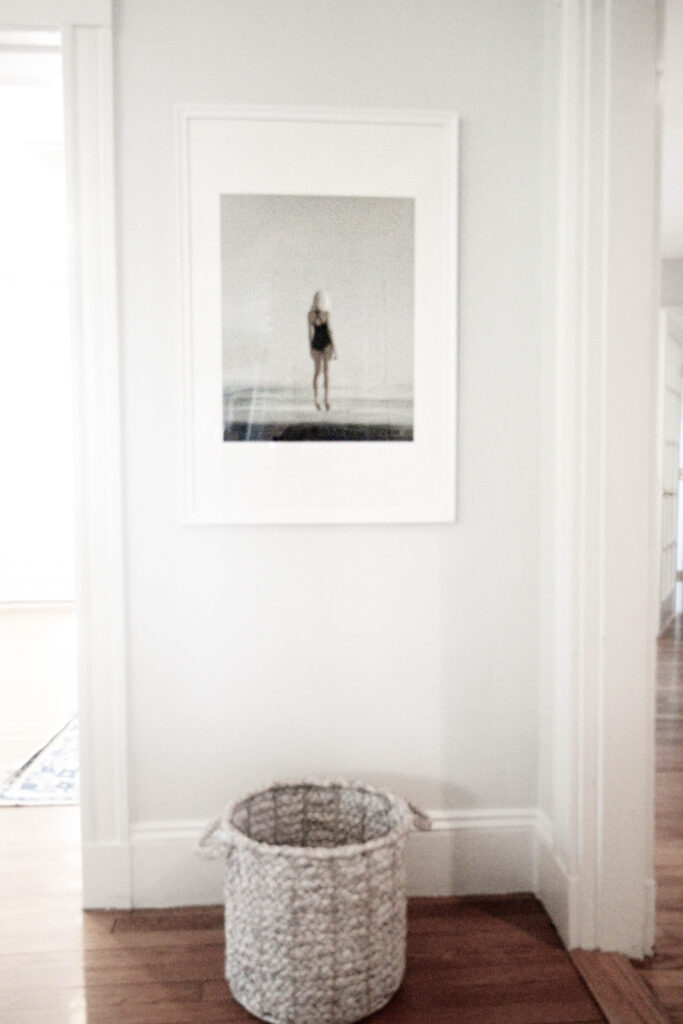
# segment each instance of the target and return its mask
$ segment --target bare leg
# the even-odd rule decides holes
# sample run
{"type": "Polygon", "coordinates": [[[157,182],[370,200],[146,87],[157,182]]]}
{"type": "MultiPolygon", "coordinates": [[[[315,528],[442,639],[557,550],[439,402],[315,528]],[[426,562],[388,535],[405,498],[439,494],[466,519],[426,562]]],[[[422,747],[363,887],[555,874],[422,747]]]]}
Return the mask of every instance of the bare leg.
{"type": "Polygon", "coordinates": [[[320,373],[321,359],[321,353],[316,351],[313,354],[314,364],[313,387],[313,394],[315,406],[318,411],[321,407],[318,398],[318,381],[320,373]]]}
{"type": "Polygon", "coordinates": [[[328,412],[330,408],[329,399],[329,373],[328,366],[329,362],[328,358],[323,358],[323,376],[324,392],[325,408],[328,412]]]}

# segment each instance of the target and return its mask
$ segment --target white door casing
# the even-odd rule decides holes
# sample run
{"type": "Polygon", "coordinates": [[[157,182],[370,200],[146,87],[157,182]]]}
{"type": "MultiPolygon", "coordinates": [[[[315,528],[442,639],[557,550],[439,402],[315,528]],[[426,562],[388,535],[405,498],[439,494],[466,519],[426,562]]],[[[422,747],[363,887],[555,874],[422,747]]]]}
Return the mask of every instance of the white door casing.
{"type": "Polygon", "coordinates": [[[552,397],[546,403],[546,429],[551,439],[545,455],[550,527],[545,586],[551,605],[546,622],[546,674],[540,685],[550,691],[550,756],[545,762],[542,792],[549,792],[551,808],[538,841],[538,890],[569,947],[613,949],[639,958],[651,949],[654,937],[653,831],[654,819],[654,674],[658,608],[656,526],[658,502],[656,433],[658,265],[658,148],[657,71],[661,10],[638,0],[563,0],[548,7],[551,74],[556,94],[556,145],[549,159],[556,188],[549,204],[554,245],[546,316],[553,363],[545,378],[552,397]]]}
{"type": "Polygon", "coordinates": [[[79,697],[83,874],[83,898],[85,907],[130,907],[131,898],[126,713],[126,630],[121,478],[121,420],[115,236],[112,86],[112,0],[0,0],[0,29],[58,29],[62,36],[68,212],[70,228],[71,325],[75,407],[74,418],[76,481],[76,601],[79,624],[79,697]]]}

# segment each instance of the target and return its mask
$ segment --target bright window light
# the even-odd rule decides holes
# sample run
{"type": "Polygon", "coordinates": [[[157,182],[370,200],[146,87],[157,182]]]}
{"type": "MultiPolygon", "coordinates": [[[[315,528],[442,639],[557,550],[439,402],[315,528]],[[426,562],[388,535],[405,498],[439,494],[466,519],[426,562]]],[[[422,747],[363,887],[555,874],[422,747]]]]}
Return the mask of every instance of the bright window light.
{"type": "Polygon", "coordinates": [[[54,33],[5,33],[0,39],[0,137],[3,141],[0,168],[0,475],[3,483],[0,513],[0,600],[52,600],[73,598],[73,480],[70,366],[67,287],[67,233],[65,200],[61,53],[54,46],[54,33]]]}

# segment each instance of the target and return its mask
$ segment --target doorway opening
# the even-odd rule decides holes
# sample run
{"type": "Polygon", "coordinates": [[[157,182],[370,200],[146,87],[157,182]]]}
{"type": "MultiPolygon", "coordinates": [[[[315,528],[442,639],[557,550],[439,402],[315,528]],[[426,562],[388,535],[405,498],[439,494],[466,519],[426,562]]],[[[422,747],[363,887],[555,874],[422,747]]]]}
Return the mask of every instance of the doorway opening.
{"type": "Polygon", "coordinates": [[[3,158],[0,164],[0,339],[0,469],[4,495],[0,507],[0,695],[3,711],[0,729],[0,807],[78,804],[78,682],[75,595],[72,376],[70,350],[64,116],[61,34],[55,31],[0,31],[0,131],[3,141],[3,158]]]}
{"type": "Polygon", "coordinates": [[[660,119],[661,144],[660,213],[661,307],[659,324],[658,437],[659,567],[659,590],[655,724],[655,875],[657,886],[655,956],[638,968],[671,1017],[679,1018],[681,1011],[680,964],[679,950],[683,915],[680,898],[683,870],[683,636],[682,572],[683,568],[683,198],[680,170],[683,147],[683,78],[679,57],[683,36],[683,4],[678,0],[665,0],[661,42],[660,119]]]}

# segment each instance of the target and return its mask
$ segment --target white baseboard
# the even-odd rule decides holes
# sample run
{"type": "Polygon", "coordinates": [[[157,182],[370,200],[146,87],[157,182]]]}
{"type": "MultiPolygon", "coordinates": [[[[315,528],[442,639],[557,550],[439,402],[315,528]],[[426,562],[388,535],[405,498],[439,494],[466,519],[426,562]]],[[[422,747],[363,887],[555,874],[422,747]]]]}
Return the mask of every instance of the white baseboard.
{"type": "MultiPolygon", "coordinates": [[[[555,846],[552,826],[544,812],[534,809],[430,811],[431,830],[408,836],[408,890],[410,896],[477,895],[534,892],[543,904],[568,949],[585,945],[586,923],[581,919],[579,880],[568,871],[555,846]]],[[[131,844],[87,844],[83,852],[83,877],[86,908],[141,908],[221,904],[223,869],[220,861],[206,861],[195,852],[196,843],[205,826],[205,821],[142,822],[132,827],[131,844]]],[[[645,889],[646,920],[644,924],[643,955],[652,950],[654,940],[655,882],[649,879],[645,889]]]]}
{"type": "MultiPolygon", "coordinates": [[[[586,918],[586,910],[582,911],[579,878],[569,872],[566,865],[556,849],[552,826],[546,815],[539,810],[536,816],[534,866],[535,876],[534,891],[553,922],[566,948],[601,948],[599,938],[595,933],[592,917],[586,918]]],[[[642,957],[652,953],[655,937],[656,885],[654,879],[647,879],[643,895],[645,909],[642,940],[639,949],[637,941],[631,949],[616,950],[631,956],[642,957]]]]}
{"type": "Polygon", "coordinates": [[[83,905],[85,909],[131,909],[133,896],[131,876],[131,846],[126,843],[85,843],[82,848],[83,905]]]}
{"type": "MultiPolygon", "coordinates": [[[[433,830],[410,835],[408,846],[408,887],[410,896],[437,896],[532,891],[534,887],[534,843],[537,812],[533,809],[493,810],[429,812],[433,830]]],[[[131,847],[132,882],[132,905],[136,907],[156,907],[217,904],[222,902],[222,868],[219,862],[205,861],[194,852],[194,846],[205,825],[204,821],[143,822],[133,827],[131,847]]]]}
{"type": "Polygon", "coordinates": [[[577,900],[576,895],[576,879],[570,875],[562,859],[555,849],[552,823],[542,811],[537,811],[534,846],[534,891],[542,903],[558,931],[566,947],[571,948],[575,945],[577,900]]]}
{"type": "Polygon", "coordinates": [[[429,812],[432,829],[427,832],[416,832],[408,838],[408,892],[413,896],[477,895],[531,891],[533,887],[533,841],[536,811],[532,809],[490,810],[429,812]]]}

